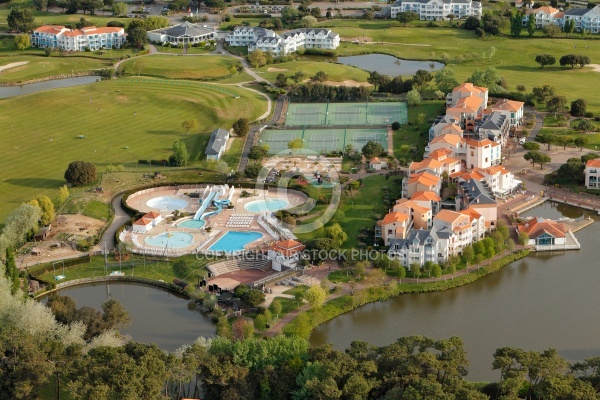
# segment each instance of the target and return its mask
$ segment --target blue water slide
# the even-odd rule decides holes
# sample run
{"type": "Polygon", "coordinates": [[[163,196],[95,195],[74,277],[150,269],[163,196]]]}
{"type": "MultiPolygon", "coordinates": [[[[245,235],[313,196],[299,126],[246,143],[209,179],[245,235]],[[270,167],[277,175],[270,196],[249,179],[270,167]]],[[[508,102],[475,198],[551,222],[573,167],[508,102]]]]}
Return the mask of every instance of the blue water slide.
{"type": "Polygon", "coordinates": [[[202,220],[201,216],[211,204],[211,202],[217,193],[210,191],[208,195],[203,201],[201,206],[196,213],[194,217],[195,220],[202,220]]]}

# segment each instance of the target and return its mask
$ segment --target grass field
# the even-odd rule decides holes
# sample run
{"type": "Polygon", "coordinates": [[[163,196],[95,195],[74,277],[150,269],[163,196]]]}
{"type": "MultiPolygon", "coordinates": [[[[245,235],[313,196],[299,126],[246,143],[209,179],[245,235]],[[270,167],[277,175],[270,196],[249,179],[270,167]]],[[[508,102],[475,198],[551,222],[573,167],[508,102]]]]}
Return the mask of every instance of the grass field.
{"type": "Polygon", "coordinates": [[[154,55],[131,59],[123,63],[119,66],[119,70],[124,72],[128,75],[143,75],[157,77],[179,79],[206,80],[217,80],[237,75],[237,68],[241,66],[240,62],[232,57],[218,56],[205,56],[183,57],[164,55],[154,55]]]}
{"type": "Polygon", "coordinates": [[[107,164],[135,163],[139,159],[166,159],[171,155],[173,142],[179,138],[186,143],[192,160],[198,160],[203,154],[210,132],[217,127],[229,127],[239,116],[254,120],[265,111],[265,101],[262,96],[236,87],[204,84],[187,81],[161,81],[145,78],[106,81],[84,86],[49,91],[0,101],[0,137],[1,147],[0,168],[3,178],[0,182],[0,222],[4,219],[7,213],[21,203],[41,193],[56,196],[58,187],[64,184],[63,173],[70,161],[79,160],[92,161],[102,172],[107,164]],[[187,135],[181,127],[182,120],[195,117],[200,123],[199,129],[187,135]],[[78,135],[85,135],[87,139],[77,139],[78,135]],[[25,115],[36,115],[26,119],[25,115]]]}
{"type": "MultiPolygon", "coordinates": [[[[348,80],[352,80],[358,82],[366,82],[369,75],[369,73],[359,68],[327,62],[309,61],[295,61],[285,63],[268,65],[257,70],[264,78],[274,83],[278,74],[282,73],[289,77],[300,71],[306,75],[304,79],[308,79],[320,71],[322,71],[328,74],[328,80],[334,82],[340,82],[348,80]],[[279,69],[284,71],[273,71],[273,69],[279,69]],[[271,73],[268,69],[272,69],[271,73]]],[[[289,83],[293,83],[290,78],[289,83]]]]}
{"type": "Polygon", "coordinates": [[[89,58],[77,57],[54,57],[32,56],[0,56],[0,66],[2,66],[16,62],[22,62],[27,61],[27,64],[4,70],[0,75],[0,82],[19,82],[49,76],[64,74],[70,74],[73,72],[84,72],[97,70],[108,67],[112,65],[112,61],[89,58]]]}
{"type": "Polygon", "coordinates": [[[539,37],[527,38],[525,33],[518,39],[489,35],[479,40],[472,31],[447,27],[428,28],[414,27],[402,27],[396,21],[370,21],[336,20],[320,23],[320,27],[329,27],[339,33],[343,40],[351,38],[358,38],[380,43],[362,45],[345,42],[338,48],[339,55],[354,55],[372,53],[385,53],[408,59],[442,61],[446,55],[450,60],[450,67],[456,71],[458,80],[466,80],[474,70],[493,66],[497,68],[500,75],[506,79],[509,89],[515,91],[518,84],[524,84],[529,92],[533,87],[550,83],[556,88],[557,94],[566,96],[569,101],[582,97],[588,101],[588,110],[600,114],[600,99],[595,92],[594,86],[589,83],[600,79],[600,73],[594,72],[591,68],[573,69],[556,66],[541,69],[534,59],[537,54],[546,53],[554,55],[557,59],[564,54],[574,53],[588,55],[593,63],[600,63],[600,41],[559,37],[551,39],[539,37]],[[483,53],[489,54],[492,45],[497,50],[492,60],[482,60],[483,53]],[[457,56],[463,57],[465,61],[457,60],[457,56]]]}

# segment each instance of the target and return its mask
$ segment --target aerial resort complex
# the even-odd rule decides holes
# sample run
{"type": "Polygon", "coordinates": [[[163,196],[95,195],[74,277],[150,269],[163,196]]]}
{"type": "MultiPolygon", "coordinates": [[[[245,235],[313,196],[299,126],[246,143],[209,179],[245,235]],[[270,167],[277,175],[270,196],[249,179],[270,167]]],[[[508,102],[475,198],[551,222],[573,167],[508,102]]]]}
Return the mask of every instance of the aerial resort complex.
{"type": "Polygon", "coordinates": [[[388,2],[80,1],[0,0],[0,295],[0,400],[259,400],[600,400],[600,314],[593,309],[598,302],[600,214],[600,0],[564,1],[395,0],[388,2]]]}

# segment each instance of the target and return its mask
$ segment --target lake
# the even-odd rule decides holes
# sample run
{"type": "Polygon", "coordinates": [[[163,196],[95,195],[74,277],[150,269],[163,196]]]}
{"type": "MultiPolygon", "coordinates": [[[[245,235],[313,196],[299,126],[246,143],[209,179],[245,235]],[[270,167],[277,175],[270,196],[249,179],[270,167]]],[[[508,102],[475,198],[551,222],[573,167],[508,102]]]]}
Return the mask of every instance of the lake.
{"type": "Polygon", "coordinates": [[[97,76],[84,76],[79,77],[51,80],[16,86],[6,86],[0,87],[0,99],[8,98],[23,95],[31,94],[47,90],[68,87],[83,85],[92,83],[102,80],[97,76]]]}
{"type": "Polygon", "coordinates": [[[376,71],[383,75],[396,76],[409,76],[413,75],[419,70],[425,70],[431,72],[444,68],[445,64],[433,61],[420,61],[400,59],[386,54],[368,54],[364,55],[342,57],[338,57],[337,62],[342,64],[356,67],[368,71],[376,71]]]}
{"type": "Polygon", "coordinates": [[[490,381],[499,380],[500,372],[492,370],[493,353],[498,347],[510,346],[531,350],[558,349],[560,355],[570,361],[577,361],[593,355],[600,355],[600,313],[598,313],[600,278],[598,259],[597,239],[600,235],[600,218],[594,213],[573,207],[546,203],[523,214],[557,219],[563,216],[576,218],[590,214],[596,222],[575,234],[582,247],[579,251],[532,254],[525,258],[505,267],[500,271],[461,288],[441,292],[399,296],[388,301],[369,304],[338,317],[316,328],[310,339],[313,347],[331,341],[336,349],[345,349],[353,340],[364,340],[376,345],[386,345],[403,336],[422,335],[439,339],[455,336],[463,338],[470,363],[468,379],[473,381],[486,380],[490,381]]]}
{"type": "MultiPolygon", "coordinates": [[[[216,328],[211,319],[197,311],[188,310],[188,301],[185,297],[151,286],[127,283],[102,283],[68,288],[59,291],[60,295],[72,297],[76,302],[78,308],[88,306],[100,309],[102,303],[111,298],[120,301],[129,312],[131,316],[131,323],[120,332],[129,335],[136,341],[146,343],[155,343],[162,349],[171,352],[185,344],[190,344],[200,336],[209,337],[215,336],[216,328]]],[[[45,297],[42,301],[46,301],[45,297]]]]}

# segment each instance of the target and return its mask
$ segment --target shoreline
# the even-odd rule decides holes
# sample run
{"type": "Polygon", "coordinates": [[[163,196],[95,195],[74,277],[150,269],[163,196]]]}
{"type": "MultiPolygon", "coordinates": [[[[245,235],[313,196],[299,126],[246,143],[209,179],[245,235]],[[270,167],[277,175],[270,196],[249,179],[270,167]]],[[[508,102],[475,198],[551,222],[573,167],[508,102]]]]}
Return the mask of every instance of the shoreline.
{"type": "Polygon", "coordinates": [[[100,77],[97,73],[97,71],[90,71],[88,72],[82,72],[70,74],[64,74],[51,76],[32,79],[26,81],[12,82],[0,82],[0,87],[8,87],[21,86],[36,83],[54,80],[59,80],[73,78],[88,76],[96,76],[100,77]]]}

